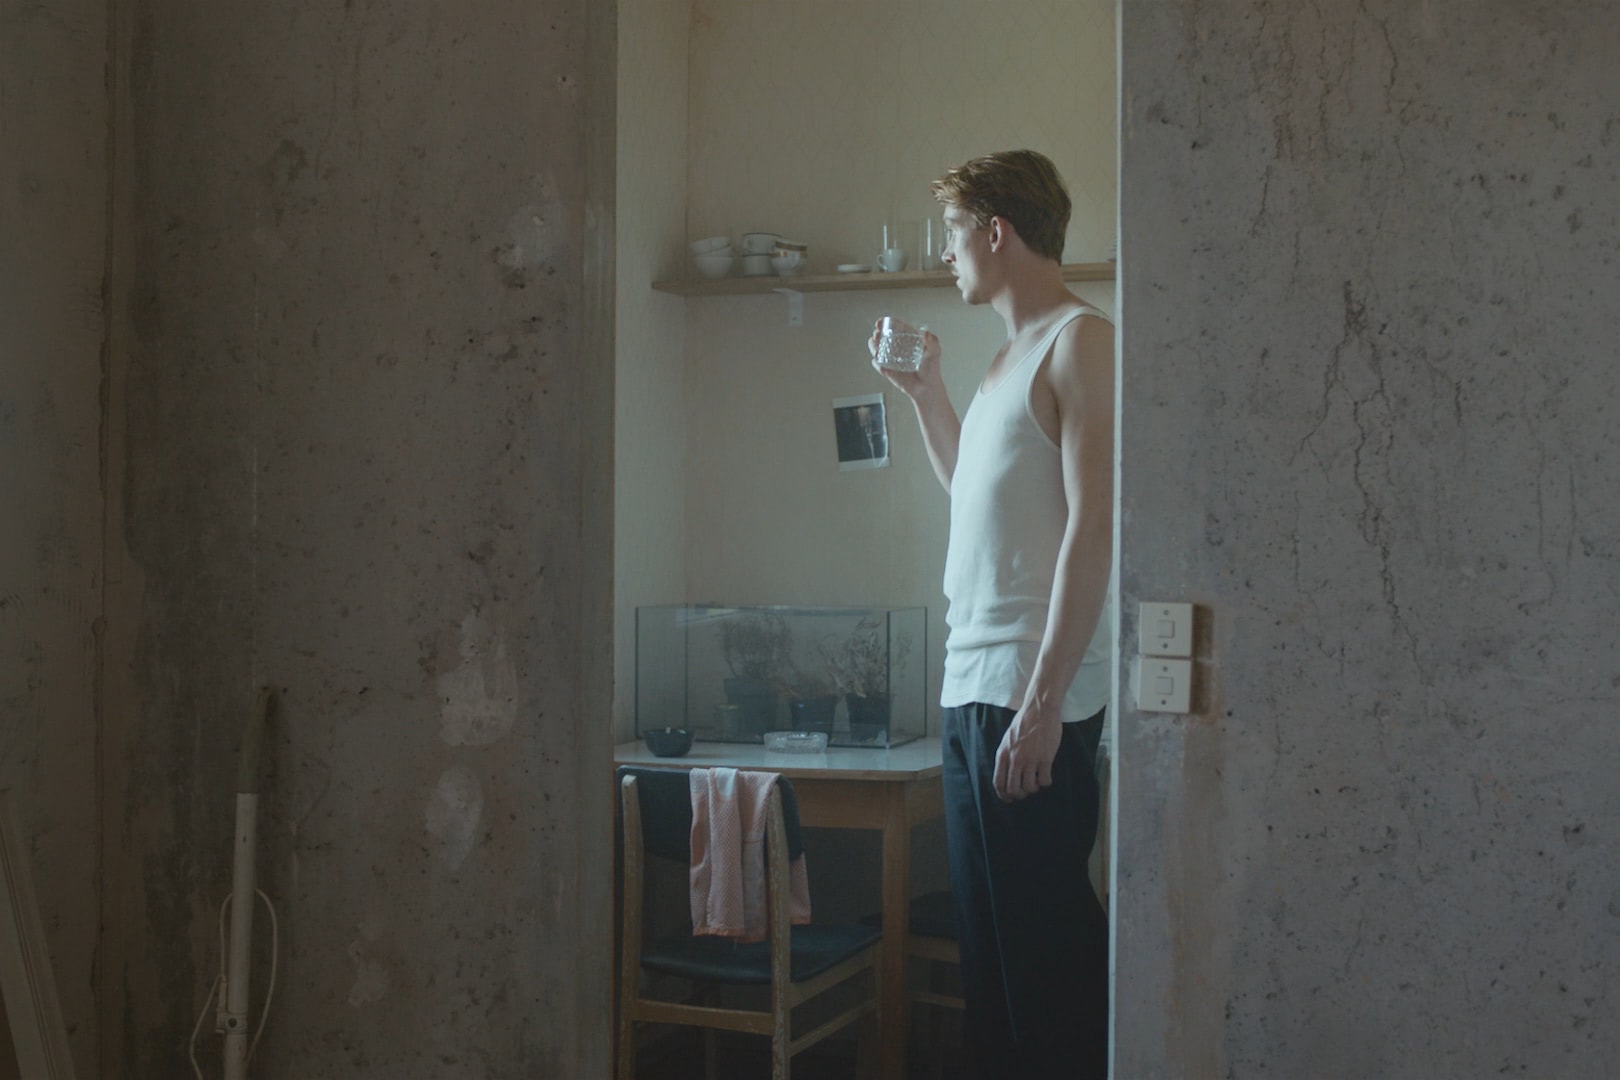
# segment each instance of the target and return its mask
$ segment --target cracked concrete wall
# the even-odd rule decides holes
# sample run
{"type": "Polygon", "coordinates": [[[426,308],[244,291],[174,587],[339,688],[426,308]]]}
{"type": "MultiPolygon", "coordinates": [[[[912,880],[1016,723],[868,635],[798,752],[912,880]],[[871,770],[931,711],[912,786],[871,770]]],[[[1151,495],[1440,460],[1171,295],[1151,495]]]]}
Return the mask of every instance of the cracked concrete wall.
{"type": "Polygon", "coordinates": [[[0,0],[0,787],[12,791],[23,852],[33,878],[71,1049],[80,1075],[95,1075],[94,971],[98,920],[96,744],[98,629],[102,590],[101,407],[104,272],[107,231],[107,16],[105,4],[77,0],[47,5],[0,0]]]}
{"type": "MultiPolygon", "coordinates": [[[[607,1071],[611,486],[610,182],[613,122],[612,5],[499,2],[459,11],[428,3],[240,7],[138,0],[119,10],[119,246],[114,272],[128,299],[116,322],[114,513],[122,584],[113,597],[109,729],[108,983],[104,1043],[129,1077],[186,1074],[186,1042],[217,965],[216,908],[228,891],[237,751],[256,685],[276,687],[282,704],[268,735],[258,851],[261,885],[280,911],[280,988],[254,1068],[266,1076],[468,1078],[598,1076],[607,1071]]],[[[217,1061],[219,1038],[207,1034],[200,1058],[217,1061]]]]}
{"type": "Polygon", "coordinates": [[[1203,606],[1200,699],[1191,718],[1122,715],[1118,783],[1118,1077],[1345,1077],[1610,1076],[1620,1052],[1620,849],[1610,824],[1620,817],[1620,677],[1613,650],[1620,613],[1617,397],[1620,308],[1613,300],[1620,202],[1620,108],[1612,91],[1620,8],[1571,0],[1436,0],[1302,6],[1258,0],[1168,0],[1122,6],[1123,656],[1136,652],[1135,600],[1187,598],[1203,606]]]}

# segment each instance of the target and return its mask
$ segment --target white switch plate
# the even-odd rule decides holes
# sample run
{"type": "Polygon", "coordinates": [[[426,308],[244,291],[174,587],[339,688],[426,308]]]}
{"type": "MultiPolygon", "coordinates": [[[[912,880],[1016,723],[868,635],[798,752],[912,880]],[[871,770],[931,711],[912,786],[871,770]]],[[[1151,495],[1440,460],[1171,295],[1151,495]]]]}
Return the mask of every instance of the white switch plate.
{"type": "Polygon", "coordinates": [[[1168,713],[1189,713],[1191,700],[1192,664],[1190,660],[1145,657],[1139,660],[1137,704],[1140,711],[1168,713]]]}
{"type": "Polygon", "coordinates": [[[1139,655],[1146,657],[1182,657],[1189,658],[1193,655],[1192,640],[1193,607],[1192,603],[1178,603],[1141,601],[1139,605],[1139,655]]]}

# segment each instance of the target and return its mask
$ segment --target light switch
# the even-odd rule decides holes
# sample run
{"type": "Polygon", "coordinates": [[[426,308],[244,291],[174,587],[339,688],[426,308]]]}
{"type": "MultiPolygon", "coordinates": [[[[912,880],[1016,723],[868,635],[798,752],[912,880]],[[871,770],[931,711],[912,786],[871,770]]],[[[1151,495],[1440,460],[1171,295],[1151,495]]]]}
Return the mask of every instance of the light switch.
{"type": "Polygon", "coordinates": [[[1149,658],[1139,660],[1137,705],[1140,710],[1148,712],[1189,713],[1191,700],[1192,664],[1190,660],[1149,658]]]}
{"type": "Polygon", "coordinates": [[[1191,658],[1193,654],[1192,630],[1193,605],[1188,603],[1152,602],[1144,601],[1139,604],[1139,656],[1191,658]]]}

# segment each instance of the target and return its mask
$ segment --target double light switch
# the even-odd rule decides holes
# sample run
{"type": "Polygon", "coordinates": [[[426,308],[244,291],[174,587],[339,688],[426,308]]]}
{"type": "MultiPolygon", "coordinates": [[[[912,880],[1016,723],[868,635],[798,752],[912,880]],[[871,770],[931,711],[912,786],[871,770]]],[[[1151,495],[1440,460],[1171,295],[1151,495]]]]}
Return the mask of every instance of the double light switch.
{"type": "Polygon", "coordinates": [[[1139,653],[1137,703],[1140,709],[1151,712],[1190,713],[1192,670],[1192,629],[1193,605],[1189,603],[1141,602],[1139,606],[1139,653]]]}

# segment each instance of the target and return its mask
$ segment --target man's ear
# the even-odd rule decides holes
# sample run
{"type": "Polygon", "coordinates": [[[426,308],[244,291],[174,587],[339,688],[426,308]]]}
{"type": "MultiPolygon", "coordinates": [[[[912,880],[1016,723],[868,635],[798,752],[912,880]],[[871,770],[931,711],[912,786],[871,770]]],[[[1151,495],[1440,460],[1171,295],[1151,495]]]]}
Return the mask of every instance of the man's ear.
{"type": "Polygon", "coordinates": [[[987,237],[991,252],[1000,251],[1006,244],[1010,228],[1009,223],[998,215],[993,215],[987,227],[987,237]]]}

